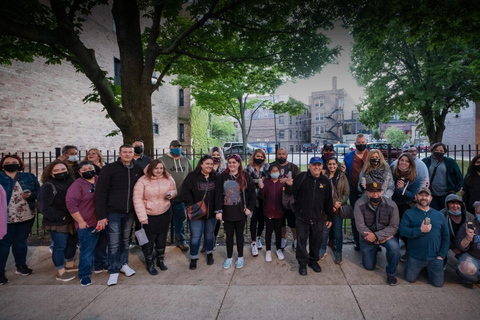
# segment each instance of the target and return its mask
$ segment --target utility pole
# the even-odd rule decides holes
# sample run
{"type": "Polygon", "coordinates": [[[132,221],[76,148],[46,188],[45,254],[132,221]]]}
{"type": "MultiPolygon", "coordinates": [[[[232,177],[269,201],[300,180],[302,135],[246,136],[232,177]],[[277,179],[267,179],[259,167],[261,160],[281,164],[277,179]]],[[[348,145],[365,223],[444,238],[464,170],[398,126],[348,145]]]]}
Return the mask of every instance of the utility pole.
{"type": "MultiPolygon", "coordinates": [[[[278,145],[277,136],[276,119],[276,112],[274,109],[273,113],[274,111],[274,129],[275,145],[275,154],[279,146],[278,145]]],[[[272,98],[272,103],[275,104],[275,95],[273,95],[272,98]]]]}

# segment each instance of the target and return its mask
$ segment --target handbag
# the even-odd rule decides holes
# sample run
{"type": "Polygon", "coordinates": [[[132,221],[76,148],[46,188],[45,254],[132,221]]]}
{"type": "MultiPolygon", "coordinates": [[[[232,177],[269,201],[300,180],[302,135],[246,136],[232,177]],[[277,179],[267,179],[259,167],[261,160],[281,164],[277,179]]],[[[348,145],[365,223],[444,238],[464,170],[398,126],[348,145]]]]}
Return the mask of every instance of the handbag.
{"type": "Polygon", "coordinates": [[[143,229],[143,225],[141,225],[141,229],[136,231],[135,232],[135,236],[137,240],[138,244],[138,245],[142,246],[148,243],[149,242],[144,227],[143,229]]]}
{"type": "Polygon", "coordinates": [[[208,191],[209,185],[208,179],[207,182],[205,193],[201,201],[195,203],[187,208],[187,215],[190,220],[197,220],[201,219],[206,215],[208,214],[208,208],[206,204],[205,203],[205,199],[208,191]]]}
{"type": "Polygon", "coordinates": [[[353,214],[353,210],[352,206],[348,204],[343,204],[339,209],[339,217],[342,219],[352,219],[354,215],[353,214]]]}

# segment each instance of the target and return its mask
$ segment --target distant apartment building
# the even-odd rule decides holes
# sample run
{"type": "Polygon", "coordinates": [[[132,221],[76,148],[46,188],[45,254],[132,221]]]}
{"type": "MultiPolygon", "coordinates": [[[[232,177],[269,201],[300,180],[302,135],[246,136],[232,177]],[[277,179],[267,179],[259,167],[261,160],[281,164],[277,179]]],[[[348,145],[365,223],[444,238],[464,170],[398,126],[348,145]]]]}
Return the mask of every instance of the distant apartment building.
{"type": "MultiPolygon", "coordinates": [[[[254,114],[252,110],[248,110],[245,114],[247,131],[251,122],[251,127],[248,142],[251,144],[269,148],[271,151],[275,150],[276,143],[281,147],[286,148],[289,152],[301,151],[302,145],[311,141],[311,113],[307,105],[304,113],[296,116],[292,116],[287,113],[281,114],[275,114],[271,110],[260,108],[254,114]]],[[[289,95],[273,95],[271,96],[259,96],[254,99],[273,101],[273,103],[281,101],[288,102],[289,95]]]]}

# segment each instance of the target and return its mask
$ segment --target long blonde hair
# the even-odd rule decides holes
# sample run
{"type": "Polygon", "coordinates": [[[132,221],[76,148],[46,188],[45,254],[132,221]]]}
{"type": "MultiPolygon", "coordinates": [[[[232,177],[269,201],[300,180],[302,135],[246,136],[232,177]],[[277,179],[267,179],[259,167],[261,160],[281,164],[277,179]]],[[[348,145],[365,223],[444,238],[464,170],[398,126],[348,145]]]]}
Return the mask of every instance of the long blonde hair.
{"type": "Polygon", "coordinates": [[[380,162],[380,166],[384,166],[388,171],[389,169],[389,167],[385,160],[385,159],[381,151],[377,149],[371,149],[367,155],[362,171],[364,172],[364,175],[368,174],[373,168],[371,164],[370,165],[370,160],[373,155],[374,154],[378,154],[380,162]]]}
{"type": "Polygon", "coordinates": [[[250,166],[255,166],[254,160],[257,153],[261,153],[262,154],[264,158],[264,163],[263,161],[262,166],[267,160],[266,153],[261,149],[255,149],[253,153],[248,160],[247,164],[250,166]]]}
{"type": "Polygon", "coordinates": [[[88,150],[83,161],[87,161],[91,162],[88,159],[88,153],[93,150],[97,155],[99,158],[99,166],[100,168],[103,167],[104,163],[104,159],[102,154],[100,150],[96,148],[92,148],[88,150]]]}

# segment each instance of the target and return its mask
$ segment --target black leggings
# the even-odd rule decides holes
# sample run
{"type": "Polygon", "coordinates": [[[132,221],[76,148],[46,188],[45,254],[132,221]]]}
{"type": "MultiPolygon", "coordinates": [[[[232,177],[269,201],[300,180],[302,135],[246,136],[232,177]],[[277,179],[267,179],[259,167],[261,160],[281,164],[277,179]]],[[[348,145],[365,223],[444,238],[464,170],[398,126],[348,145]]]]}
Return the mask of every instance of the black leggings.
{"type": "Polygon", "coordinates": [[[244,236],[243,232],[245,227],[246,219],[243,219],[239,221],[224,221],[224,228],[226,235],[227,258],[232,258],[233,254],[234,234],[236,234],[236,243],[237,247],[238,257],[243,257],[244,240],[244,236]]]}
{"type": "Polygon", "coordinates": [[[168,233],[170,221],[172,214],[170,208],[168,211],[160,215],[148,215],[148,224],[143,225],[149,242],[143,246],[153,249],[154,244],[157,250],[165,250],[166,244],[167,233],[168,233]]]}
{"type": "Polygon", "coordinates": [[[275,232],[275,238],[276,248],[277,250],[281,248],[281,241],[282,237],[281,234],[282,222],[286,219],[282,218],[273,219],[267,218],[265,216],[266,231],[265,235],[266,243],[266,249],[267,251],[271,250],[271,244],[272,234],[274,230],[275,232]]]}
{"type": "Polygon", "coordinates": [[[255,242],[257,236],[261,236],[264,229],[264,217],[263,204],[263,200],[259,199],[259,207],[255,207],[252,216],[250,223],[250,227],[251,239],[252,242],[255,242]],[[257,226],[257,222],[258,224],[258,229],[257,226]]]}

